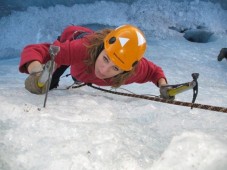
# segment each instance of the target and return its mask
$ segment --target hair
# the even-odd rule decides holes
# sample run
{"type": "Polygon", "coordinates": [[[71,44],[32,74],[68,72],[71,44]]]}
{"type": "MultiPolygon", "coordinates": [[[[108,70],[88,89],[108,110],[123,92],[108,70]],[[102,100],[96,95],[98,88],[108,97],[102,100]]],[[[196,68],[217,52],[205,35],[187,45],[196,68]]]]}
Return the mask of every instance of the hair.
{"type": "MultiPolygon", "coordinates": [[[[89,70],[95,67],[95,63],[99,54],[101,53],[104,48],[104,39],[108,33],[109,34],[112,30],[113,29],[102,29],[104,30],[97,31],[93,34],[87,36],[88,40],[87,50],[89,56],[90,56],[89,58],[85,60],[85,63],[88,67],[88,73],[92,72],[89,70]]],[[[124,71],[124,72],[117,75],[111,78],[111,86],[115,88],[117,88],[124,84],[127,78],[133,75],[135,71],[136,67],[137,64],[134,64],[132,70],[128,71],[124,71]]]]}

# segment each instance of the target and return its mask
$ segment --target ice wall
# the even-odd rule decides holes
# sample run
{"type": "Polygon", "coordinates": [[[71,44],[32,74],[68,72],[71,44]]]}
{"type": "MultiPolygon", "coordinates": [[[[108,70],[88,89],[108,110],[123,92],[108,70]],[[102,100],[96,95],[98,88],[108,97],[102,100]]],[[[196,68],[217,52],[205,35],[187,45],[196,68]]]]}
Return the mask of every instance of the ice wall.
{"type": "MultiPolygon", "coordinates": [[[[12,11],[22,11],[27,9],[28,7],[33,6],[47,8],[51,6],[58,5],[56,4],[67,6],[71,6],[75,4],[80,4],[93,3],[99,1],[103,1],[101,0],[58,0],[47,0],[49,1],[43,0],[38,0],[40,1],[34,0],[1,0],[0,3],[0,17],[10,15],[12,11]]],[[[186,1],[190,2],[193,1],[197,2],[202,1],[209,1],[215,3],[220,3],[223,9],[227,10],[227,1],[225,0],[168,0],[170,1],[174,1],[179,2],[186,1]]],[[[104,0],[107,1],[116,2],[120,2],[124,3],[131,4],[137,1],[139,2],[141,0],[104,0]]],[[[147,0],[147,2],[153,1],[156,3],[160,0],[147,0]]]]}

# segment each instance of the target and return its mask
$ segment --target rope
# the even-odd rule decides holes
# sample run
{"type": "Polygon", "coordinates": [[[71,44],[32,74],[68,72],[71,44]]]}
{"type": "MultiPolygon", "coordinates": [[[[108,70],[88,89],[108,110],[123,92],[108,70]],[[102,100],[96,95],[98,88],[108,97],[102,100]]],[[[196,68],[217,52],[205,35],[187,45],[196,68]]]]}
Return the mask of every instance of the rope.
{"type": "Polygon", "coordinates": [[[74,83],[70,86],[66,88],[68,89],[73,88],[79,88],[84,86],[88,84],[85,83],[77,84],[78,83],[74,83]],[[76,84],[76,85],[75,86],[75,84],[76,84]]]}
{"type": "Polygon", "coordinates": [[[95,89],[106,92],[119,95],[132,97],[139,98],[143,99],[150,100],[158,102],[166,103],[176,105],[189,107],[193,108],[197,108],[207,110],[220,112],[227,113],[227,108],[215,106],[209,105],[200,104],[196,103],[185,102],[172,100],[169,100],[158,97],[147,96],[143,95],[132,94],[120,92],[111,91],[109,90],[103,89],[99,87],[94,86],[91,84],[86,84],[89,86],[95,89]]]}

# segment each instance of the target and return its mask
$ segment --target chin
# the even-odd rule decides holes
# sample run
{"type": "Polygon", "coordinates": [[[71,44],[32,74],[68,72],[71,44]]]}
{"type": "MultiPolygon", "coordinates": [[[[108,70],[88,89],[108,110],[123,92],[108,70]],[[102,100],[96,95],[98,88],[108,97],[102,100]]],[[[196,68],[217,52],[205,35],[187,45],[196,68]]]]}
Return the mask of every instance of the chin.
{"type": "Polygon", "coordinates": [[[100,79],[104,79],[105,77],[100,75],[100,74],[95,71],[95,73],[96,77],[100,79]]]}
{"type": "Polygon", "coordinates": [[[105,79],[103,77],[95,76],[100,79],[105,79]]]}

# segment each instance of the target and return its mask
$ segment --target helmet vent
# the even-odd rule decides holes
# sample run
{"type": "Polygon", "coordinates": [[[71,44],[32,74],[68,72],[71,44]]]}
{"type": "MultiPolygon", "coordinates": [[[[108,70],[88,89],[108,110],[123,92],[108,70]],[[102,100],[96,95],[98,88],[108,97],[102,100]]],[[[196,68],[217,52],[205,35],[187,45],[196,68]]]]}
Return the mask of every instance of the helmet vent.
{"type": "Polygon", "coordinates": [[[116,40],[116,37],[111,37],[109,40],[109,44],[113,44],[116,40]]]}

